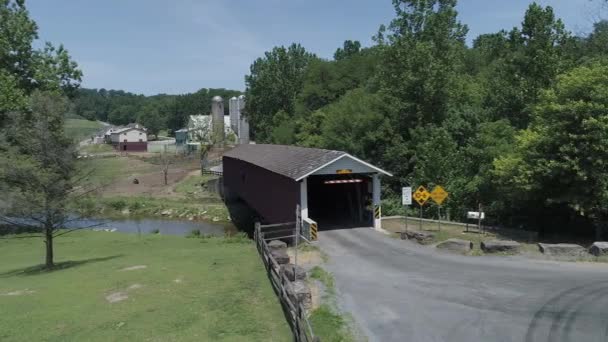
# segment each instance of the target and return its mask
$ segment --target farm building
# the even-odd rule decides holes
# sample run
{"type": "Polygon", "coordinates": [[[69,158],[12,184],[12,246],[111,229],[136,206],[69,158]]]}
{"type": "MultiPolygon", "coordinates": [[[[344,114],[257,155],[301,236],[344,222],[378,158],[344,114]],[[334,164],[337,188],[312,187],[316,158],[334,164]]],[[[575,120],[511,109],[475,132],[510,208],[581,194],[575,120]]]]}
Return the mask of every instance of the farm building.
{"type": "Polygon", "coordinates": [[[261,222],[269,224],[295,221],[296,205],[300,206],[302,221],[309,224],[313,223],[321,229],[370,226],[381,229],[380,180],[381,175],[392,176],[388,172],[361,160],[345,152],[340,151],[290,146],[258,144],[260,145],[239,145],[223,155],[224,194],[227,201],[239,199],[247,203],[258,215],[261,222]]]}
{"type": "Polygon", "coordinates": [[[110,137],[109,139],[114,148],[120,151],[147,151],[147,134],[145,128],[139,126],[135,127],[126,127],[122,128],[114,129],[109,133],[110,137]]]}

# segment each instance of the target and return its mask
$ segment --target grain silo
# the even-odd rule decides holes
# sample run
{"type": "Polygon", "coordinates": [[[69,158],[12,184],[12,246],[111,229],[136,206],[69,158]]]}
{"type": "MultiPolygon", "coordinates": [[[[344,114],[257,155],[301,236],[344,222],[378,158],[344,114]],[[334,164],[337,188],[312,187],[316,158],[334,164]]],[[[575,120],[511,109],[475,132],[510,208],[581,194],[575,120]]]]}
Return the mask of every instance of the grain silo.
{"type": "Polygon", "coordinates": [[[240,144],[249,144],[250,139],[249,136],[249,124],[248,119],[244,112],[245,110],[245,96],[241,94],[238,98],[238,109],[237,113],[238,119],[238,135],[240,144]]]}
{"type": "Polygon", "coordinates": [[[211,119],[212,123],[213,141],[215,145],[220,147],[224,145],[225,138],[224,123],[224,105],[222,97],[218,96],[214,96],[212,100],[212,112],[211,119]]]}
{"type": "Polygon", "coordinates": [[[230,127],[234,133],[238,136],[239,132],[238,133],[239,115],[239,102],[236,96],[229,99],[229,107],[230,123],[230,127]]]}

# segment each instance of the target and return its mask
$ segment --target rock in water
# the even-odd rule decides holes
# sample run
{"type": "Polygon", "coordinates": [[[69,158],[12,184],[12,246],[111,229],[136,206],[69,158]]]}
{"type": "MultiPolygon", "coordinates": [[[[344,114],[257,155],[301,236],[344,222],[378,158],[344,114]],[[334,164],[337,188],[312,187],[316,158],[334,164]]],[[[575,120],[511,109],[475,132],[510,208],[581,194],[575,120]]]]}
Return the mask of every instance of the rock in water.
{"type": "Polygon", "coordinates": [[[595,256],[599,256],[608,255],[608,242],[594,242],[590,248],[589,249],[589,253],[593,254],[595,256]]]}
{"type": "Polygon", "coordinates": [[[586,252],[585,248],[579,245],[575,244],[559,243],[561,244],[552,244],[538,243],[539,248],[540,252],[546,255],[555,256],[561,256],[578,257],[583,256],[586,252]]]}
{"type": "Polygon", "coordinates": [[[472,241],[460,239],[452,238],[437,244],[436,248],[453,252],[462,253],[466,253],[470,251],[473,247],[472,241]]]}
{"type": "Polygon", "coordinates": [[[490,241],[485,241],[481,242],[481,248],[485,253],[508,252],[519,252],[520,244],[514,241],[492,240],[490,241]]]}

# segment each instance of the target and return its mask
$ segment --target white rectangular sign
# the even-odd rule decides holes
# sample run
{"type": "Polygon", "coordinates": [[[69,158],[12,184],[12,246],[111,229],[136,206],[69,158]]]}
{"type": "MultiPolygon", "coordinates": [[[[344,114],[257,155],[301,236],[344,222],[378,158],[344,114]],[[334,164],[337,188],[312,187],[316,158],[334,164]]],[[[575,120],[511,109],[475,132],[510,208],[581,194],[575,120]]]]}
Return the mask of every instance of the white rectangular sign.
{"type": "MultiPolygon", "coordinates": [[[[471,211],[472,212],[467,212],[467,218],[470,219],[480,219],[480,214],[479,212],[475,212],[471,211]]],[[[481,212],[481,218],[482,220],[485,219],[485,212],[481,212]]]]}
{"type": "Polygon", "coordinates": [[[411,205],[412,203],[412,188],[410,187],[403,187],[402,190],[402,205],[411,205]]]}

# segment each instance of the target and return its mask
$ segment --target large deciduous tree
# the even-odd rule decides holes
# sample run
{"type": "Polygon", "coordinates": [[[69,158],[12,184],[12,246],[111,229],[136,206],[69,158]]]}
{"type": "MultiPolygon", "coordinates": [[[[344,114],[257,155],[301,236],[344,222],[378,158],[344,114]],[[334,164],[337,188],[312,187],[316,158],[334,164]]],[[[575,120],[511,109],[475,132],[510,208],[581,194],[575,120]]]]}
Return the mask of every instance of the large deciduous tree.
{"type": "Polygon", "coordinates": [[[290,116],[294,116],[296,99],[302,87],[307,66],[314,56],[298,44],[292,44],[288,48],[282,47],[275,47],[272,51],[266,52],[264,57],[259,58],[251,65],[250,74],[245,77],[247,88],[246,93],[247,99],[246,106],[252,128],[252,133],[259,142],[270,141],[272,134],[272,122],[276,112],[283,111],[290,116]]]}
{"type": "Polygon", "coordinates": [[[510,193],[521,198],[527,198],[547,204],[565,204],[594,221],[599,229],[608,220],[608,210],[606,206],[608,199],[608,113],[608,68],[604,63],[580,67],[558,77],[556,85],[543,93],[538,104],[533,109],[531,126],[518,136],[517,148],[511,153],[506,154],[495,162],[497,175],[505,189],[511,189],[510,193]]]}

